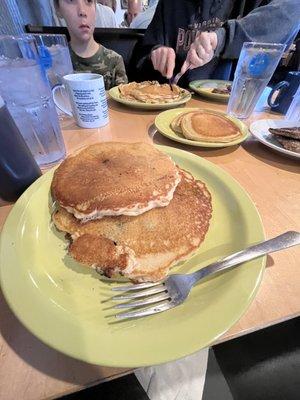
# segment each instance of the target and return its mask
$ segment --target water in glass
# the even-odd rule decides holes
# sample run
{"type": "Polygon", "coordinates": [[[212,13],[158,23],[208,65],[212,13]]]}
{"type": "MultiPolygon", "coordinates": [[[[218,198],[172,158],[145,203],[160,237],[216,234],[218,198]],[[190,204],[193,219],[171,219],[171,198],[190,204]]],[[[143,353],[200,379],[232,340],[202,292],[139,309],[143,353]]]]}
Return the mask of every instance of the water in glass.
{"type": "Polygon", "coordinates": [[[6,38],[6,46],[1,47],[1,42],[5,39],[0,39],[0,91],[14,120],[38,164],[44,167],[52,164],[64,158],[65,156],[65,148],[60,129],[58,118],[52,98],[50,88],[37,58],[33,57],[32,47],[26,47],[31,44],[25,41],[27,39],[6,38]],[[3,49],[11,47],[7,46],[18,40],[21,40],[23,53],[28,55],[32,58],[20,57],[13,58],[5,56],[3,49]]]}
{"type": "Polygon", "coordinates": [[[37,42],[39,54],[42,62],[46,71],[49,82],[51,87],[52,87],[59,83],[62,83],[62,76],[73,73],[73,68],[72,64],[68,45],[67,40],[65,35],[49,34],[34,34],[33,36],[37,42]]]}
{"type": "Polygon", "coordinates": [[[279,61],[285,47],[285,45],[279,44],[264,44],[247,42],[243,46],[235,73],[234,80],[228,105],[227,112],[236,117],[242,119],[248,118],[252,112],[257,102],[268,83],[279,61]]]}

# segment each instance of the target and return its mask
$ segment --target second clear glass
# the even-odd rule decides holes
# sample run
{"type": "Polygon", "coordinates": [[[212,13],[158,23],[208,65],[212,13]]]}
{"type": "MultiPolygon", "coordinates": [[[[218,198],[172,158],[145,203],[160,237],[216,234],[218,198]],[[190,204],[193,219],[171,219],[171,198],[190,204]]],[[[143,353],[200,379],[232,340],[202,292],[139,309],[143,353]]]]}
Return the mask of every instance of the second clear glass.
{"type": "Polygon", "coordinates": [[[37,42],[39,54],[43,65],[46,71],[47,76],[51,87],[62,83],[62,77],[69,74],[73,73],[73,68],[66,36],[62,34],[33,34],[33,36],[37,42]]]}
{"type": "Polygon", "coordinates": [[[228,114],[232,115],[240,119],[245,119],[250,116],[258,100],[273,74],[280,60],[286,46],[285,44],[265,43],[245,42],[242,49],[235,72],[233,84],[227,110],[228,114]]]}
{"type": "Polygon", "coordinates": [[[65,157],[65,147],[59,124],[58,118],[53,101],[51,91],[38,55],[35,39],[31,36],[25,35],[21,37],[7,36],[0,37],[0,91],[15,122],[39,166],[46,167],[61,160],[65,157]]]}

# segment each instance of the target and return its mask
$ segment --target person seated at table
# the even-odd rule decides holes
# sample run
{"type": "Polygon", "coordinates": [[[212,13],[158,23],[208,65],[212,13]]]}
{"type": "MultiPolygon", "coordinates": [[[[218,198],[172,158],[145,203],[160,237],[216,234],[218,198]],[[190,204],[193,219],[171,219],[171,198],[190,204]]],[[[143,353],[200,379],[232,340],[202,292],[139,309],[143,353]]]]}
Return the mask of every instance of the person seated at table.
{"type": "Polygon", "coordinates": [[[104,77],[105,88],[107,89],[128,81],[122,56],[115,52],[103,46],[95,41],[93,35],[95,26],[96,10],[96,0],[55,0],[56,11],[59,16],[65,19],[70,36],[70,50],[73,67],[76,72],[91,72],[100,74],[104,77]]]}
{"type": "MultiPolygon", "coordinates": [[[[96,6],[96,18],[95,27],[98,28],[117,28],[117,23],[115,13],[111,7],[105,4],[103,4],[98,0],[96,6]]],[[[53,18],[57,26],[62,26],[66,27],[66,23],[64,19],[60,16],[59,16],[54,11],[53,18]]],[[[56,0],[51,0],[52,3],[54,1],[53,5],[55,10],[55,4],[57,3],[56,0]]]]}
{"type": "Polygon", "coordinates": [[[130,27],[130,25],[135,18],[141,13],[142,9],[142,4],[141,0],[128,0],[127,9],[127,10],[124,14],[124,19],[120,25],[120,27],[127,28],[125,27],[130,27]]]}
{"type": "Polygon", "coordinates": [[[106,6],[110,7],[113,11],[114,13],[116,13],[117,5],[117,4],[116,0],[97,0],[98,5],[99,3],[105,6],[106,6]]]}
{"type": "Polygon", "coordinates": [[[159,0],[149,0],[147,9],[136,16],[130,25],[130,28],[135,29],[146,29],[150,23],[154,15],[158,1],[159,0]]]}
{"type": "Polygon", "coordinates": [[[291,43],[299,28],[300,14],[299,0],[261,0],[257,1],[219,0],[160,0],[153,18],[145,34],[142,46],[136,55],[137,75],[140,80],[155,80],[164,81],[163,77],[169,79],[180,71],[184,74],[179,81],[179,86],[188,86],[189,82],[198,79],[210,79],[222,59],[232,60],[239,57],[243,43],[247,41],[285,43],[291,43]]]}
{"type": "Polygon", "coordinates": [[[104,28],[117,28],[117,23],[115,14],[112,8],[106,5],[100,4],[102,3],[97,3],[96,6],[96,18],[95,27],[104,28]]]}

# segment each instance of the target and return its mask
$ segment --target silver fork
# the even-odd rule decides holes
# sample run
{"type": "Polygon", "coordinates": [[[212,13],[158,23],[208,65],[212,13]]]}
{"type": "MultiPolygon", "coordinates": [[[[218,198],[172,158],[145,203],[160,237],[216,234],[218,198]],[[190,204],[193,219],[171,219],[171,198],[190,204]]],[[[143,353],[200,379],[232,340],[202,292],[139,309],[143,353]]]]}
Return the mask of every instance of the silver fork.
{"type": "MultiPolygon", "coordinates": [[[[181,71],[176,74],[176,75],[169,79],[169,84],[170,86],[175,85],[177,85],[178,82],[181,77],[182,77],[183,73],[181,73],[181,71]]],[[[189,64],[187,70],[184,72],[187,72],[190,68],[191,64],[189,64]]]]}
{"type": "Polygon", "coordinates": [[[135,311],[124,312],[116,314],[116,317],[121,319],[142,317],[162,312],[175,307],[183,303],[188,296],[193,286],[202,279],[208,276],[227,269],[266,254],[300,244],[300,233],[293,231],[289,231],[274,238],[249,247],[209,265],[191,274],[177,274],[171,275],[164,281],[153,283],[145,283],[127,286],[113,287],[112,291],[130,292],[123,295],[112,296],[112,300],[120,301],[129,300],[129,302],[115,305],[114,308],[122,309],[123,308],[133,308],[145,306],[154,305],[146,308],[140,308],[135,311]],[[132,302],[131,300],[138,300],[132,302]]]}

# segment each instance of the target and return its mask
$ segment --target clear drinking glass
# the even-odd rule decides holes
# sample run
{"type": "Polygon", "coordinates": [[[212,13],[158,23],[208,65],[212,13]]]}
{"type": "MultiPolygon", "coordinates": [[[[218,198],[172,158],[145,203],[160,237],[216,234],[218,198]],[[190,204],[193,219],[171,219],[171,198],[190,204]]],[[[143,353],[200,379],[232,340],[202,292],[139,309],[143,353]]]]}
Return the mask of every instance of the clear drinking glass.
{"type": "Polygon", "coordinates": [[[62,83],[62,76],[73,73],[73,68],[66,36],[61,34],[34,34],[38,47],[39,54],[43,65],[46,71],[49,82],[52,88],[54,85],[62,83]]]}
{"type": "Polygon", "coordinates": [[[285,44],[266,43],[245,42],[242,49],[235,72],[233,84],[227,110],[227,113],[241,119],[245,119],[249,117],[253,110],[258,100],[273,74],[280,60],[286,46],[285,44]]]}
{"type": "Polygon", "coordinates": [[[65,156],[65,147],[60,128],[58,118],[52,98],[51,91],[38,55],[36,42],[32,36],[25,35],[21,37],[5,36],[0,36],[0,91],[15,122],[38,164],[42,167],[48,166],[64,158],[65,156]]]}
{"type": "Polygon", "coordinates": [[[296,93],[295,94],[288,110],[286,114],[285,119],[291,121],[300,122],[300,86],[299,86],[296,93]]]}

